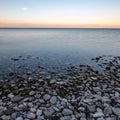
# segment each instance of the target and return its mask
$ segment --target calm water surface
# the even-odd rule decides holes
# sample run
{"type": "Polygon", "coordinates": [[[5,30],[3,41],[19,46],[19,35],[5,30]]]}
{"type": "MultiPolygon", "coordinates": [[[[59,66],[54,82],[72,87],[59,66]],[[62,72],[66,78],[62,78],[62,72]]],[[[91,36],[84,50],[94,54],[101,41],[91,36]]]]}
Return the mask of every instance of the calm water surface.
{"type": "Polygon", "coordinates": [[[33,65],[36,63],[46,67],[59,67],[64,66],[70,64],[74,64],[74,65],[90,63],[90,59],[97,56],[102,55],[120,55],[120,30],[118,29],[0,29],[0,62],[1,68],[8,65],[11,61],[10,59],[14,57],[22,56],[24,57],[31,56],[31,60],[27,60],[26,63],[22,61],[20,62],[26,64],[33,65]],[[37,60],[36,57],[40,57],[37,60]]]}

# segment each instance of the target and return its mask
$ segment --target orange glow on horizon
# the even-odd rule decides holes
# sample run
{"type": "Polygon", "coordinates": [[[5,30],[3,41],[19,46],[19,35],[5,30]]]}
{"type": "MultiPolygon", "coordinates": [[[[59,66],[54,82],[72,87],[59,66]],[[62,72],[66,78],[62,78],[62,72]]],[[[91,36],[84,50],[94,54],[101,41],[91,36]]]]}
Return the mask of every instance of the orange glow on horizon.
{"type": "Polygon", "coordinates": [[[5,21],[1,21],[0,24],[0,28],[120,28],[120,23],[118,22],[104,23],[100,24],[96,22],[97,23],[88,23],[90,24],[84,23],[75,23],[77,22],[70,23],[68,22],[69,23],[64,23],[60,22],[62,23],[48,22],[37,22],[33,21],[35,22],[29,21],[24,21],[26,22],[22,21],[8,21],[10,22],[5,21]]]}

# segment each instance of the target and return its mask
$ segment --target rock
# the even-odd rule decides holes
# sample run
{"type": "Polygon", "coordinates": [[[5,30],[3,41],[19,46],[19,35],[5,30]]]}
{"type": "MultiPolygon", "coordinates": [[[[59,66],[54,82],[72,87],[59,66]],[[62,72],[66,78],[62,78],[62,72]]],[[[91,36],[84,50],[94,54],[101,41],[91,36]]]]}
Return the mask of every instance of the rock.
{"type": "Polygon", "coordinates": [[[13,98],[15,95],[12,93],[8,94],[9,99],[10,98],[13,98]]]}
{"type": "Polygon", "coordinates": [[[80,120],[88,120],[84,117],[81,117],[80,120]]]}
{"type": "Polygon", "coordinates": [[[109,97],[103,96],[102,98],[102,102],[106,103],[110,103],[111,101],[109,97]]]}
{"type": "Polygon", "coordinates": [[[95,112],[97,113],[93,114],[93,117],[96,118],[103,117],[105,115],[101,112],[95,112]]]}
{"type": "Polygon", "coordinates": [[[72,115],[73,113],[73,111],[69,109],[65,108],[64,110],[63,108],[62,114],[66,116],[68,115],[72,115]]]}
{"type": "Polygon", "coordinates": [[[87,108],[90,113],[94,113],[96,110],[96,106],[94,105],[88,105],[87,108]]]}
{"type": "Polygon", "coordinates": [[[4,112],[1,108],[0,111],[0,116],[4,115],[4,112]]]}
{"type": "Polygon", "coordinates": [[[47,101],[49,100],[51,96],[49,94],[45,94],[43,97],[44,100],[47,101]]]}
{"type": "Polygon", "coordinates": [[[50,108],[46,108],[44,112],[45,116],[48,116],[46,117],[50,116],[55,112],[53,108],[51,106],[50,108]]]}
{"type": "Polygon", "coordinates": [[[11,114],[11,118],[14,119],[17,117],[17,112],[15,112],[11,114]]]}
{"type": "Polygon", "coordinates": [[[71,120],[71,116],[63,116],[65,117],[60,117],[60,120],[71,120]]]}
{"type": "Polygon", "coordinates": [[[3,114],[7,115],[11,115],[14,111],[13,109],[9,108],[3,112],[5,113],[3,114]]]}
{"type": "Polygon", "coordinates": [[[56,107],[53,107],[53,109],[57,112],[61,110],[56,107]]]}
{"type": "Polygon", "coordinates": [[[1,116],[1,119],[4,120],[10,120],[10,115],[5,115],[1,116]]]}
{"type": "Polygon", "coordinates": [[[14,75],[16,73],[12,72],[9,72],[9,75],[10,77],[14,75]]]}
{"type": "Polygon", "coordinates": [[[105,109],[104,107],[104,112],[105,116],[108,115],[112,114],[112,109],[110,107],[106,107],[105,109]]]}
{"type": "Polygon", "coordinates": [[[52,79],[51,81],[50,79],[50,84],[52,84],[56,83],[56,79],[52,79]]]}
{"type": "Polygon", "coordinates": [[[101,91],[100,87],[93,87],[93,91],[97,93],[97,92],[101,91]]]}
{"type": "Polygon", "coordinates": [[[36,112],[37,117],[38,116],[41,116],[42,114],[42,110],[38,109],[36,112]]]}
{"type": "Polygon", "coordinates": [[[83,102],[87,103],[91,103],[92,101],[92,99],[84,99],[83,102]]]}
{"type": "Polygon", "coordinates": [[[35,119],[36,115],[34,113],[30,112],[29,113],[28,111],[27,118],[31,119],[35,119]]]}
{"type": "Polygon", "coordinates": [[[114,108],[113,106],[112,110],[115,115],[120,116],[120,108],[114,108]]]}
{"type": "Polygon", "coordinates": [[[67,83],[62,81],[60,82],[56,82],[56,84],[61,85],[63,85],[67,83]]]}
{"type": "Polygon", "coordinates": [[[30,91],[29,94],[30,95],[32,96],[35,95],[35,91],[30,91]]]}
{"type": "Polygon", "coordinates": [[[35,111],[36,113],[36,109],[34,108],[30,108],[30,111],[34,113],[35,111]]]}
{"type": "Polygon", "coordinates": [[[99,78],[95,77],[91,77],[92,80],[97,80],[99,78]]]}
{"type": "Polygon", "coordinates": [[[102,116],[101,118],[97,118],[97,120],[105,120],[102,116]]]}
{"type": "Polygon", "coordinates": [[[18,102],[24,98],[19,95],[18,95],[12,98],[13,103],[14,102],[18,102]]]}
{"type": "Polygon", "coordinates": [[[14,120],[23,120],[23,118],[22,117],[18,117],[14,120]]]}
{"type": "Polygon", "coordinates": [[[85,108],[83,107],[79,107],[78,110],[84,112],[85,110],[85,108]]]}
{"type": "Polygon", "coordinates": [[[55,104],[57,100],[56,96],[52,96],[54,97],[51,97],[50,102],[51,104],[55,104]]]}

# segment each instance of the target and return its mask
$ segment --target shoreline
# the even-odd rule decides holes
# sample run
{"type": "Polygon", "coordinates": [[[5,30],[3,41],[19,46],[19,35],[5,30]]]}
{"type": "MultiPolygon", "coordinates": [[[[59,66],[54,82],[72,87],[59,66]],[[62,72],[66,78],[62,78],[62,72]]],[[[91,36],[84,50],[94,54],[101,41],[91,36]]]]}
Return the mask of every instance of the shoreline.
{"type": "MultiPolygon", "coordinates": [[[[28,120],[32,119],[41,120],[95,120],[120,120],[120,56],[112,57],[114,56],[99,56],[90,60],[97,62],[96,63],[103,69],[103,72],[98,72],[100,71],[94,69],[89,65],[80,65],[77,69],[75,66],[71,65],[66,68],[64,73],[59,73],[55,71],[51,71],[47,72],[43,69],[39,68],[33,72],[27,72],[22,75],[17,75],[14,71],[9,72],[6,78],[9,79],[0,80],[0,118],[4,120],[10,120],[8,119],[19,120],[28,120]],[[15,77],[16,81],[11,80],[15,77]]],[[[15,62],[20,60],[17,58],[11,58],[11,60],[15,62]]]]}

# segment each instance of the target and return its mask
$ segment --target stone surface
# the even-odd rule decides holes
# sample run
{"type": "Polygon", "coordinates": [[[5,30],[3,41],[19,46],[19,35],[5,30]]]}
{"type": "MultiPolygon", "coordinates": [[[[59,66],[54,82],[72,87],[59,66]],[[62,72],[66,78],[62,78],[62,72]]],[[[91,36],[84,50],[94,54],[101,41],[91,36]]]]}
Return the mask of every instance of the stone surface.
{"type": "Polygon", "coordinates": [[[112,110],[115,115],[120,116],[120,108],[114,108],[113,106],[112,110]]]}
{"type": "Polygon", "coordinates": [[[55,112],[53,108],[49,107],[51,108],[46,108],[44,112],[44,113],[46,116],[50,116],[55,112]]]}
{"type": "Polygon", "coordinates": [[[38,109],[36,112],[37,117],[38,116],[41,116],[42,114],[42,110],[38,109]]]}
{"type": "Polygon", "coordinates": [[[43,98],[45,101],[49,100],[51,96],[49,94],[45,94],[43,97],[43,98]]]}
{"type": "Polygon", "coordinates": [[[65,115],[69,115],[73,114],[73,111],[69,109],[65,108],[64,110],[63,108],[62,114],[65,115]]]}
{"type": "Polygon", "coordinates": [[[101,112],[97,112],[94,114],[93,115],[94,118],[103,117],[105,115],[101,112]]]}
{"type": "Polygon", "coordinates": [[[18,117],[14,120],[24,120],[22,117],[18,117]]]}
{"type": "Polygon", "coordinates": [[[54,97],[51,97],[50,102],[51,104],[55,104],[57,100],[56,96],[52,96],[54,97]]]}

